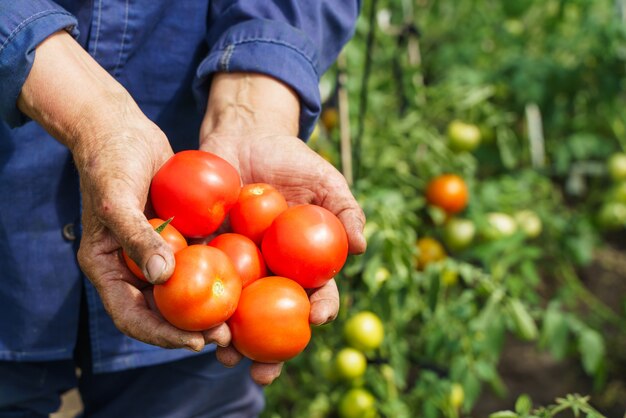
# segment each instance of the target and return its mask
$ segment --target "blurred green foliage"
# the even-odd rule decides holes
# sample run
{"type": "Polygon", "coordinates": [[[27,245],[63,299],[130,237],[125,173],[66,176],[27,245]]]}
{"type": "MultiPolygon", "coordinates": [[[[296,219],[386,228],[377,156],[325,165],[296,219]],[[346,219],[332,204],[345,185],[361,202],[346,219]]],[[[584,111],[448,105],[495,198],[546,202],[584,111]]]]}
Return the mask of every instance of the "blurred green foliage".
{"type": "MultiPolygon", "coordinates": [[[[558,359],[575,358],[600,391],[607,379],[611,354],[602,330],[608,326],[623,333],[624,320],[587,291],[576,270],[590,262],[608,227],[622,231],[626,222],[626,206],[617,209],[619,185],[608,175],[607,162],[612,155],[626,149],[625,83],[626,79],[626,30],[621,1],[553,0],[366,0],[355,36],[345,50],[346,68],[334,68],[321,80],[322,91],[328,93],[326,108],[337,107],[337,74],[346,72],[355,181],[353,189],[367,216],[368,252],[351,258],[337,280],[343,300],[338,320],[315,329],[307,351],[287,363],[281,377],[267,389],[266,417],[335,417],[342,413],[337,407],[350,387],[365,388],[378,400],[373,416],[430,418],[469,416],[482,391],[508,392],[497,369],[507,335],[532,342],[558,359]],[[442,241],[446,215],[428,205],[423,192],[431,178],[444,172],[462,175],[470,189],[470,205],[460,216],[475,223],[478,235],[469,247],[451,252],[446,260],[416,269],[417,239],[426,235],[442,241]],[[332,374],[333,355],[346,345],[341,332],[346,319],[363,310],[373,311],[384,321],[386,334],[382,347],[368,354],[369,364],[364,377],[354,382],[337,381],[332,374]],[[515,215],[530,210],[540,219],[540,237],[529,237],[522,227],[501,239],[485,239],[491,212],[515,215]],[[455,119],[480,127],[483,142],[475,152],[455,152],[449,147],[446,128],[455,119]],[[450,397],[455,384],[462,388],[463,400],[457,395],[450,397]]],[[[491,416],[553,416],[564,409],[581,410],[588,416],[602,416],[581,397],[572,395],[558,401],[559,407],[532,409],[532,401],[524,394],[513,411],[496,412],[491,416]]],[[[339,168],[339,129],[322,130],[309,144],[339,168]]]]}

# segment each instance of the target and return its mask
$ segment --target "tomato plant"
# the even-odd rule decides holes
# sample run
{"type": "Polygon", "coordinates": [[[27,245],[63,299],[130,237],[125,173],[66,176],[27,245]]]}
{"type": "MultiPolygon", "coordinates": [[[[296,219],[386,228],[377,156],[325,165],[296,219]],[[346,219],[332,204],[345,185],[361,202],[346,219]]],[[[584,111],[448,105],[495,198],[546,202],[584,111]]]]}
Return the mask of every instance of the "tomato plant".
{"type": "Polygon", "coordinates": [[[255,281],[243,289],[237,308],[228,322],[232,335],[232,343],[236,349],[246,357],[260,362],[273,363],[285,361],[298,355],[308,345],[311,335],[309,322],[310,304],[306,291],[296,282],[287,278],[275,276],[270,276],[255,281]]]}
{"type": "Polygon", "coordinates": [[[209,242],[208,245],[222,250],[231,260],[242,281],[244,287],[256,280],[267,275],[267,269],[260,250],[253,241],[243,235],[232,233],[225,233],[219,235],[209,242]]]}
{"type": "Polygon", "coordinates": [[[267,230],[262,242],[262,253],[270,270],[276,274],[291,278],[306,288],[315,288],[323,285],[340,271],[346,261],[348,252],[348,243],[346,231],[337,217],[328,210],[316,205],[305,204],[291,207],[278,216],[267,230]]]}
{"type": "Polygon", "coordinates": [[[239,194],[241,181],[237,170],[225,160],[212,153],[196,150],[188,150],[176,153],[160,168],[153,178],[150,190],[152,204],[159,217],[166,219],[173,218],[172,225],[186,237],[204,237],[214,232],[221,225],[230,209],[235,203],[239,194]]]}
{"type": "Polygon", "coordinates": [[[344,326],[344,337],[350,346],[362,351],[367,351],[376,349],[382,344],[384,336],[384,328],[382,322],[378,316],[372,312],[368,311],[362,311],[354,315],[347,320],[344,326]]]}
{"type": "Polygon", "coordinates": [[[163,317],[178,328],[191,331],[199,331],[209,329],[226,321],[235,312],[242,288],[242,282],[232,262],[226,254],[219,249],[203,245],[192,245],[181,250],[175,254],[176,266],[174,273],[164,284],[155,285],[153,291],[156,304],[163,317]]]}
{"type": "Polygon", "coordinates": [[[428,183],[426,191],[426,197],[429,203],[440,208],[451,215],[462,211],[467,206],[469,198],[469,194],[467,186],[465,182],[460,176],[453,174],[444,174],[434,178],[428,183]]]}
{"type": "MultiPolygon", "coordinates": [[[[150,224],[170,246],[173,252],[175,253],[184,248],[187,247],[187,241],[170,223],[164,224],[167,222],[157,218],[153,218],[148,221],[150,224]]],[[[141,269],[128,255],[125,251],[122,251],[122,255],[125,261],[127,266],[135,276],[147,282],[147,280],[141,269]]]]}
{"type": "Polygon", "coordinates": [[[243,186],[239,194],[237,201],[230,211],[229,216],[231,226],[233,231],[246,236],[260,246],[265,231],[269,227],[276,217],[288,208],[287,202],[281,193],[271,185],[264,183],[254,183],[243,186]]]}

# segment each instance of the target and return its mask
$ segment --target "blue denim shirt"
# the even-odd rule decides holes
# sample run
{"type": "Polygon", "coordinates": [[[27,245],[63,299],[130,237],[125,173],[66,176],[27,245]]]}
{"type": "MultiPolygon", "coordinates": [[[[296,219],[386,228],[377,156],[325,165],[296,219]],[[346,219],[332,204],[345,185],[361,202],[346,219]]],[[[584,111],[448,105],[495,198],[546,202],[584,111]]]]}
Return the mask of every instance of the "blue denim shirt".
{"type": "Polygon", "coordinates": [[[33,361],[71,358],[77,335],[81,290],[86,289],[94,372],[119,370],[167,361],[193,354],[184,350],[165,350],[136,341],[120,333],[105,312],[97,294],[79,270],[76,260],[77,240],[72,240],[70,226],[80,224],[80,200],[77,176],[67,149],[48,135],[39,125],[27,119],[16,107],[16,101],[33,62],[36,45],[58,30],[68,30],[92,56],[130,92],[145,114],[167,134],[175,150],[197,148],[199,127],[206,102],[211,74],[218,72],[259,72],[280,79],[297,91],[301,102],[300,137],[307,138],[320,111],[319,75],[328,68],[352,33],[359,8],[359,1],[291,0],[270,1],[258,0],[181,1],[165,0],[32,0],[26,1],[0,0],[0,319],[0,360],[33,361]]]}

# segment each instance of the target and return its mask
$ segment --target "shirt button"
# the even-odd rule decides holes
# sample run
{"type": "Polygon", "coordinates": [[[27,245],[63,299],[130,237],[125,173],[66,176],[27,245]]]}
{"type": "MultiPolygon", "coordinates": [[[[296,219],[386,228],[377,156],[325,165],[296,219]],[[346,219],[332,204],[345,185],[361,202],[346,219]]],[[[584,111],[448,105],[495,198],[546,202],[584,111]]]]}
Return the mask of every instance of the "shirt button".
{"type": "Polygon", "coordinates": [[[73,241],[76,239],[74,223],[68,223],[63,227],[62,232],[63,236],[66,240],[73,241]]]}

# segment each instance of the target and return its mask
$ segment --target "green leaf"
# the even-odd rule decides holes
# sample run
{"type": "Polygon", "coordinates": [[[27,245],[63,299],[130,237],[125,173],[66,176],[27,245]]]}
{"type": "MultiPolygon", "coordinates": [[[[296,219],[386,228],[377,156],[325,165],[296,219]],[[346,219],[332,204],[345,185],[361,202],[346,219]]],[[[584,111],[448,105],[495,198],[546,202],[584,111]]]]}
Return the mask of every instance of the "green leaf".
{"type": "Polygon", "coordinates": [[[532,401],[530,397],[526,394],[521,394],[516,401],[515,405],[515,409],[518,414],[523,415],[528,415],[530,412],[532,408],[532,401]]]}
{"type": "Polygon", "coordinates": [[[510,311],[514,324],[516,333],[522,340],[531,341],[536,339],[538,335],[537,325],[523,303],[518,298],[511,298],[509,304],[510,311]]]}
{"type": "Polygon", "coordinates": [[[489,415],[489,418],[519,418],[519,415],[512,411],[499,411],[489,415]]]}
{"type": "Polygon", "coordinates": [[[578,341],[578,348],[581,355],[584,370],[589,374],[594,374],[599,369],[606,352],[604,340],[600,333],[592,329],[587,328],[580,333],[578,341]]]}

